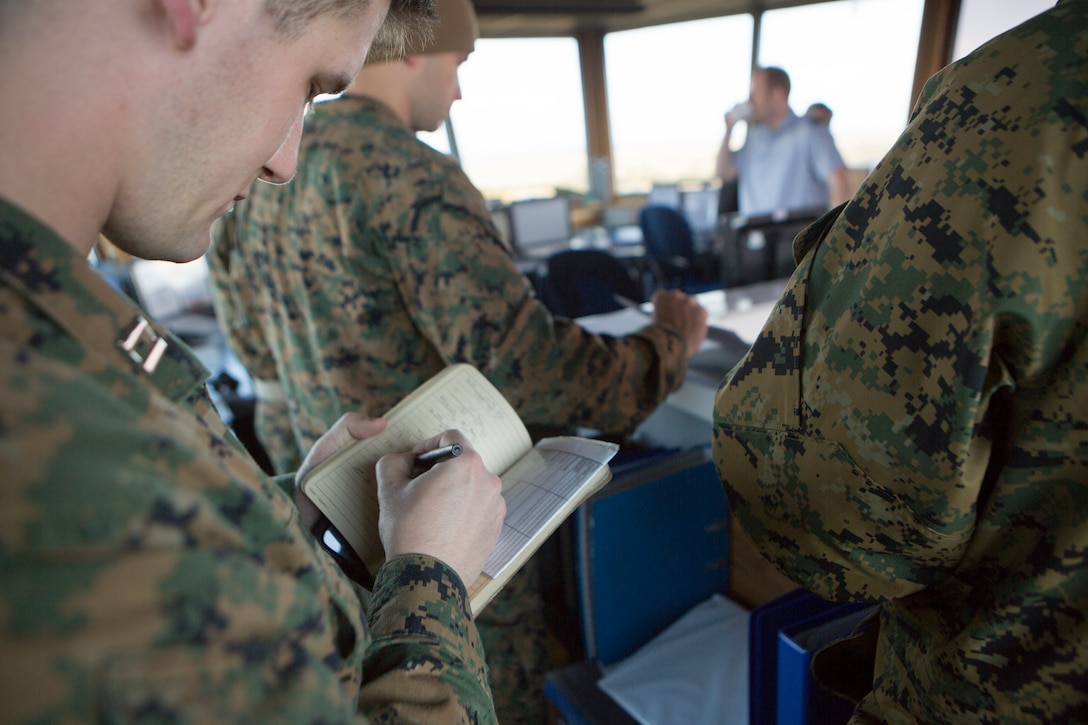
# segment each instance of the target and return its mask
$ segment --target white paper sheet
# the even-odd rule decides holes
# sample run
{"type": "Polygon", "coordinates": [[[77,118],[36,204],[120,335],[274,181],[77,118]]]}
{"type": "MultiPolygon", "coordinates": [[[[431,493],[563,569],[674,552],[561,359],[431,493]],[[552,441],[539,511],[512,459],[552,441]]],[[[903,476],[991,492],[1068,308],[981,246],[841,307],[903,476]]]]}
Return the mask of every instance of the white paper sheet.
{"type": "Polygon", "coordinates": [[[643,725],[748,725],[748,634],[749,614],[747,610],[722,595],[716,594],[692,609],[667,629],[626,659],[611,666],[597,684],[643,725]]]}

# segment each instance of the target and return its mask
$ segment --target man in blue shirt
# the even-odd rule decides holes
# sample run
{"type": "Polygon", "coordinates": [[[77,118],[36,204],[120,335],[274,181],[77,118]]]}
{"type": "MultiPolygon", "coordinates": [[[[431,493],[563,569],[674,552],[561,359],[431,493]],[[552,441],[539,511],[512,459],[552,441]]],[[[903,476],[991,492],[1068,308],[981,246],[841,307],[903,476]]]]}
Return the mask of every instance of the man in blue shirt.
{"type": "Polygon", "coordinates": [[[827,126],[795,115],[788,103],[791,79],[780,67],[757,68],[752,75],[747,114],[732,112],[725,115],[726,134],[717,158],[717,175],[726,182],[738,179],[739,211],[746,216],[837,205],[851,197],[850,177],[827,126]],[[730,144],[735,125],[738,120],[747,120],[749,125],[746,141],[741,149],[732,151],[730,144]]]}

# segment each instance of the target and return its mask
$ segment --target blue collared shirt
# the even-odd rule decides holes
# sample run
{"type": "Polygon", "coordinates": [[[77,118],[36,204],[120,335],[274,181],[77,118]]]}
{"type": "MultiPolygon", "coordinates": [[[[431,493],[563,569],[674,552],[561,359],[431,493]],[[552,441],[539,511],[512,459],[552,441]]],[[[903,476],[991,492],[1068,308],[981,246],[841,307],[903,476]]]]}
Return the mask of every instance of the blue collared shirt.
{"type": "Polygon", "coordinates": [[[826,124],[818,123],[799,117],[790,110],[777,130],[764,123],[750,125],[744,146],[733,155],[739,178],[739,210],[746,215],[764,214],[784,209],[801,209],[829,205],[828,177],[844,163],[826,124]]]}

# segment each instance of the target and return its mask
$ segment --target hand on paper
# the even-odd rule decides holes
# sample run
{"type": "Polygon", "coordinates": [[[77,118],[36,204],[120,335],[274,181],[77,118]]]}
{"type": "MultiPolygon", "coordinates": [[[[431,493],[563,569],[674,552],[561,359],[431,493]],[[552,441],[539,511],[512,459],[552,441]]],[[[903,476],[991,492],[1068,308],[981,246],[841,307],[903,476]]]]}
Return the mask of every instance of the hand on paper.
{"type": "Polygon", "coordinates": [[[653,297],[653,320],[656,324],[674,330],[686,341],[688,359],[697,352],[707,336],[707,310],[700,305],[696,298],[674,289],[675,290],[658,290],[653,297]]]}
{"type": "Polygon", "coordinates": [[[506,509],[500,479],[485,468],[479,455],[459,431],[448,431],[420,443],[410,452],[382,456],[377,465],[380,535],[388,558],[407,553],[420,553],[440,559],[456,571],[466,586],[470,585],[480,573],[498,539],[506,509]],[[412,474],[417,471],[416,454],[454,443],[462,443],[463,454],[443,461],[413,479],[412,474]]]}

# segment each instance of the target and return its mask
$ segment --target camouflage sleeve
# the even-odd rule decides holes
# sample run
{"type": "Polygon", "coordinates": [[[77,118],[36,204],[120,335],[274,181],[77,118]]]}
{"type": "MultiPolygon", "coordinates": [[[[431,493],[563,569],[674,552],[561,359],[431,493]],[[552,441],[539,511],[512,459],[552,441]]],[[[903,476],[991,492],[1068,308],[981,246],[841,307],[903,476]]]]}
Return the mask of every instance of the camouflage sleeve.
{"type": "Polygon", "coordinates": [[[391,559],[379,571],[368,609],[368,618],[372,640],[364,667],[364,685],[360,694],[360,710],[376,721],[496,723],[481,641],[468,611],[468,594],[459,577],[443,563],[428,557],[409,555],[391,559]]]}
{"type": "MultiPolygon", "coordinates": [[[[180,406],[162,403],[117,375],[111,388],[22,350],[33,384],[20,384],[20,376],[5,378],[2,460],[5,466],[4,526],[0,541],[0,690],[5,722],[86,721],[131,722],[156,717],[175,722],[298,722],[320,717],[345,722],[355,717],[355,693],[343,684],[362,658],[346,646],[338,658],[332,622],[347,629],[359,602],[333,571],[320,565],[295,524],[292,503],[269,484],[261,484],[253,463],[232,442],[191,422],[180,406]],[[147,416],[132,414],[143,403],[147,416]]],[[[0,370],[13,371],[11,350],[0,346],[0,370]]]]}
{"type": "MultiPolygon", "coordinates": [[[[1084,322],[1088,317],[1085,192],[1086,104],[1083,17],[1075,23],[1004,39],[1011,57],[1038,59],[1037,67],[982,53],[932,81],[910,126],[850,203],[809,228],[796,244],[804,258],[762,334],[746,357],[723,382],[714,405],[716,462],[737,516],[765,554],[794,580],[830,598],[898,597],[918,591],[968,562],[1001,570],[988,547],[993,531],[1073,531],[1081,508],[1032,500],[1043,489],[1058,493],[1074,482],[1085,439],[1080,426],[1067,416],[1084,398],[1084,322]],[[1040,53],[1048,45],[1067,52],[1040,53]]],[[[1083,15],[1084,3],[1065,3],[1068,12],[1083,15]]]]}
{"type": "Polygon", "coordinates": [[[358,594],[297,526],[287,476],[256,487],[235,485],[230,473],[258,476],[251,462],[232,444],[216,441],[217,456],[193,454],[205,441],[179,435],[176,410],[158,411],[163,422],[137,437],[123,422],[123,408],[110,393],[70,378],[38,374],[35,378],[59,397],[83,401],[78,411],[65,408],[64,425],[50,425],[41,407],[22,419],[14,411],[29,410],[37,391],[17,396],[7,384],[3,462],[7,465],[5,532],[0,538],[0,694],[6,723],[70,720],[145,721],[152,713],[178,723],[354,722],[371,715],[383,721],[494,722],[478,635],[466,609],[467,595],[458,577],[442,564],[419,556],[394,560],[380,575],[370,620],[375,641],[368,643],[358,594]]]}
{"type": "Polygon", "coordinates": [[[408,210],[396,202],[376,211],[379,222],[370,224],[364,234],[364,265],[383,257],[417,329],[447,362],[465,361],[481,369],[502,390],[526,423],[582,425],[617,433],[630,431],[682,382],[686,366],[684,343],[678,335],[653,325],[624,338],[591,335],[569,320],[553,318],[517,267],[486,214],[481,197],[459,170],[446,169],[430,180],[430,186],[408,210]]]}
{"type": "Polygon", "coordinates": [[[212,242],[206,257],[209,267],[212,297],[216,315],[228,343],[252,377],[268,380],[278,380],[275,363],[262,336],[259,321],[250,319],[246,313],[247,307],[239,296],[250,282],[246,270],[233,270],[231,262],[237,228],[232,211],[215,222],[212,231],[212,242]]]}

